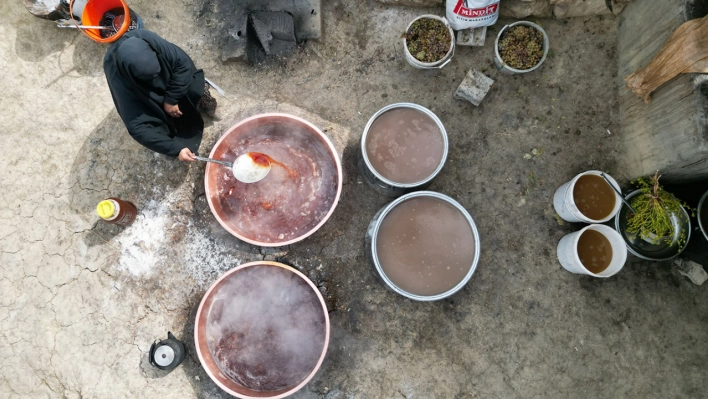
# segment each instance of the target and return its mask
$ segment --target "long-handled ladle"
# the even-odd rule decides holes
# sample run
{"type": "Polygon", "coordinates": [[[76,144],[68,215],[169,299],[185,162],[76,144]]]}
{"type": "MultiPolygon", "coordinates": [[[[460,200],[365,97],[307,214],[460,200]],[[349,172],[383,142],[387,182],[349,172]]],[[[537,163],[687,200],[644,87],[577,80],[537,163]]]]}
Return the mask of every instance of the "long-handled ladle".
{"type": "Polygon", "coordinates": [[[270,171],[271,167],[269,159],[266,155],[255,152],[249,152],[241,155],[233,162],[222,161],[204,157],[196,156],[195,158],[200,161],[215,163],[232,168],[233,176],[238,180],[244,183],[254,183],[259,181],[266,177],[270,171]]]}
{"type": "Polygon", "coordinates": [[[605,174],[601,172],[600,174],[601,176],[610,186],[619,196],[620,198],[629,209],[632,213],[636,214],[636,212],[634,209],[624,197],[622,193],[614,186],[606,176],[605,174]]]}

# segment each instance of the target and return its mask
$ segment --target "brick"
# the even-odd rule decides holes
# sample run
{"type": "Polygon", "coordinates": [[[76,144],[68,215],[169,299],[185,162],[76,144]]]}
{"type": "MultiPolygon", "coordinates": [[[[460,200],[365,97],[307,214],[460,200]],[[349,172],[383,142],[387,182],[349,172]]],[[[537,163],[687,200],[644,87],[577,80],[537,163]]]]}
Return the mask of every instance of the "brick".
{"type": "Polygon", "coordinates": [[[495,81],[474,69],[470,69],[462,82],[454,94],[454,98],[468,101],[478,107],[495,81]]]}
{"type": "Polygon", "coordinates": [[[460,46],[484,46],[486,36],[487,26],[483,27],[468,29],[459,30],[457,33],[457,37],[456,44],[460,46]]]}

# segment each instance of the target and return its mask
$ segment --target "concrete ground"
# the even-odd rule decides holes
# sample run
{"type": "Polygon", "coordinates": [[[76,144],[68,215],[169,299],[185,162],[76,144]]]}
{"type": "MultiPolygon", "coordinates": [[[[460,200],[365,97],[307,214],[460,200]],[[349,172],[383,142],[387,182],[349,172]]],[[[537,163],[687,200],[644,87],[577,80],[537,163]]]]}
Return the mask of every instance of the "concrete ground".
{"type": "Polygon", "coordinates": [[[5,77],[0,82],[3,131],[0,135],[0,359],[0,398],[227,398],[204,373],[193,350],[193,317],[204,290],[224,271],[250,260],[273,259],[296,266],[321,286],[330,306],[333,332],[327,357],[318,374],[294,398],[356,398],[705,397],[708,385],[704,374],[708,363],[708,290],[694,285],[667,264],[630,261],[618,275],[604,280],[564,272],[554,255],[560,237],[581,227],[558,221],[550,200],[555,189],[581,171],[600,168],[627,185],[626,177],[614,166],[619,158],[616,49],[615,16],[539,21],[550,36],[552,53],[539,70],[522,76],[503,76],[490,65],[494,37],[505,20],[489,31],[485,48],[461,48],[443,71],[418,71],[405,64],[399,38],[410,19],[426,10],[387,6],[371,1],[323,1],[323,39],[304,43],[292,57],[258,67],[219,61],[221,34],[215,25],[220,2],[134,0],[129,3],[142,17],[146,27],[184,48],[201,68],[228,92],[228,99],[219,98],[222,120],[209,121],[201,151],[207,154],[222,131],[246,116],[266,111],[285,111],[305,117],[327,132],[342,152],[345,177],[342,198],[333,216],[314,236],[282,250],[264,250],[238,242],[217,224],[205,203],[202,164],[187,165],[149,152],[130,139],[115,110],[101,69],[105,47],[29,14],[20,1],[0,2],[0,63],[5,77]],[[432,303],[416,303],[388,291],[375,280],[364,257],[364,232],[375,212],[390,201],[368,189],[354,166],[358,140],[369,117],[382,106],[399,101],[415,102],[434,110],[444,123],[450,138],[449,162],[429,189],[451,195],[470,211],[479,228],[483,253],[472,281],[452,298],[432,303]],[[189,353],[183,365],[169,374],[152,369],[145,360],[152,340],[165,337],[168,330],[187,343],[189,353]],[[142,213],[135,224],[123,230],[97,221],[94,204],[110,195],[134,201],[142,213]],[[480,108],[451,98],[454,90],[473,66],[497,81],[480,108]]]}

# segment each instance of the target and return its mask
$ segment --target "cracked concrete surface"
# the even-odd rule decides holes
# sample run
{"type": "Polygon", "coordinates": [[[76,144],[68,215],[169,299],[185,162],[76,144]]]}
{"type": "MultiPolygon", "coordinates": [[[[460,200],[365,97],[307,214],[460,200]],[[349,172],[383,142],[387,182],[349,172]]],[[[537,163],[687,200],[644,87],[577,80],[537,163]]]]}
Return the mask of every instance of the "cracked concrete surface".
{"type": "Polygon", "coordinates": [[[208,121],[201,152],[207,153],[224,130],[242,118],[266,111],[290,112],[313,122],[331,136],[344,161],[343,197],[331,219],[317,233],[301,243],[278,249],[257,248],[234,239],[216,223],[203,197],[203,164],[186,165],[144,150],[128,136],[112,104],[100,63],[106,49],[71,30],[58,30],[49,22],[32,17],[18,1],[0,3],[0,65],[7,75],[0,83],[4,130],[0,136],[0,293],[0,397],[22,398],[229,397],[208,379],[193,351],[193,325],[196,308],[207,286],[228,269],[247,260],[270,259],[296,266],[316,283],[328,302],[333,331],[327,358],[314,379],[293,397],[312,398],[663,397],[703,397],[706,391],[708,297],[705,287],[695,287],[668,264],[630,261],[617,276],[603,281],[562,271],[554,256],[559,238],[579,227],[557,222],[550,201],[555,189],[583,169],[604,169],[627,185],[617,167],[618,141],[605,130],[617,132],[616,19],[611,16],[541,22],[550,36],[553,53],[538,71],[524,76],[505,77],[491,68],[492,28],[484,48],[461,48],[443,71],[417,71],[404,64],[398,36],[413,17],[428,10],[402,8],[372,2],[323,1],[323,38],[302,44],[291,58],[256,67],[219,61],[221,37],[216,16],[227,1],[130,2],[147,27],[184,48],[201,68],[228,92],[228,99],[218,98],[222,120],[208,121]],[[447,128],[451,145],[448,163],[430,188],[452,196],[470,211],[481,233],[482,255],[476,274],[462,292],[437,303],[415,303],[393,294],[377,283],[364,259],[363,236],[371,217],[388,201],[365,186],[355,170],[356,145],[369,116],[388,103],[411,101],[435,110],[447,128]],[[187,343],[188,359],[171,374],[148,366],[147,353],[154,338],[165,338],[168,330],[187,343]],[[139,220],[127,230],[98,222],[93,210],[98,201],[110,195],[134,201],[140,211],[139,220]],[[451,97],[469,68],[478,68],[497,82],[478,109],[451,97]]]}

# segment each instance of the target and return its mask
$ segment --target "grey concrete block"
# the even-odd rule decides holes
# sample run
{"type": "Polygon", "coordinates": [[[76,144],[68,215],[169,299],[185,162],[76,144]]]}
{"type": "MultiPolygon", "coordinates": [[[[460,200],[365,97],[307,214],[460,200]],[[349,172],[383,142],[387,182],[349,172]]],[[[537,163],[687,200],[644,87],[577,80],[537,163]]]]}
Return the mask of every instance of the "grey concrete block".
{"type": "Polygon", "coordinates": [[[293,14],[295,26],[295,34],[298,40],[307,40],[320,39],[322,30],[321,7],[321,0],[292,0],[296,6],[296,10],[293,14]]]}
{"type": "Polygon", "coordinates": [[[692,283],[701,286],[708,278],[708,274],[701,265],[695,262],[685,259],[680,259],[680,258],[673,261],[675,267],[676,267],[680,274],[690,279],[692,283]]]}
{"type": "Polygon", "coordinates": [[[470,69],[462,82],[454,94],[454,98],[468,101],[478,107],[495,81],[474,69],[470,69]]]}
{"type": "Polygon", "coordinates": [[[294,24],[291,14],[284,12],[253,12],[250,16],[251,23],[259,42],[267,55],[276,54],[282,54],[286,53],[296,46],[296,42],[294,24]]]}
{"type": "Polygon", "coordinates": [[[219,17],[221,19],[220,23],[231,38],[226,39],[222,48],[221,60],[229,60],[244,59],[240,54],[245,52],[245,41],[248,14],[252,12],[263,11],[277,12],[284,11],[292,14],[296,37],[298,41],[307,40],[315,40],[320,38],[322,29],[321,10],[321,0],[213,0],[204,4],[216,3],[219,17]],[[239,38],[244,39],[239,42],[239,38]]]}
{"type": "Polygon", "coordinates": [[[486,36],[487,26],[483,27],[468,29],[459,30],[457,33],[457,37],[456,44],[460,46],[484,46],[486,36]]]}
{"type": "Polygon", "coordinates": [[[234,35],[229,34],[221,48],[221,52],[220,57],[223,62],[238,61],[246,61],[246,49],[247,41],[245,35],[240,36],[234,35]]]}

